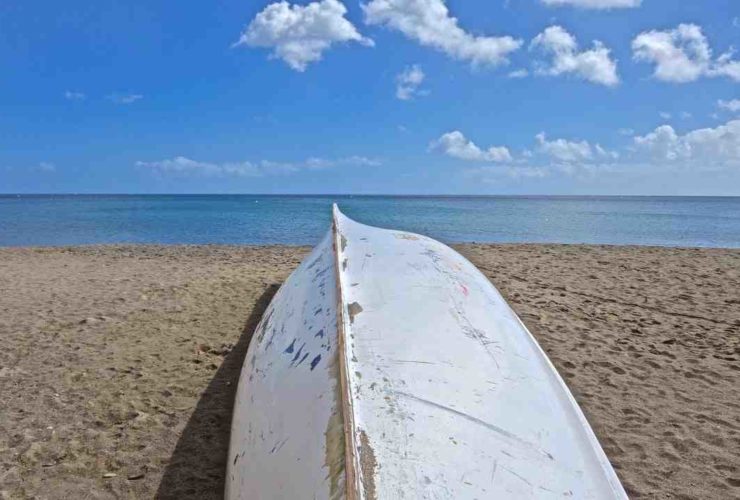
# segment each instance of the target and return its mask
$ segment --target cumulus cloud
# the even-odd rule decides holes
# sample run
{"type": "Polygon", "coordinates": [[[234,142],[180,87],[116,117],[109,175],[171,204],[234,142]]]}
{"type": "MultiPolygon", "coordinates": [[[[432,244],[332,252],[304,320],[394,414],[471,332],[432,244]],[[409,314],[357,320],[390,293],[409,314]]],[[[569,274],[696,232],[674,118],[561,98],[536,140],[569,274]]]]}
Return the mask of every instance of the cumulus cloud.
{"type": "Polygon", "coordinates": [[[554,170],[572,172],[584,168],[616,161],[620,156],[617,152],[607,150],[598,144],[592,144],[585,140],[575,141],[560,139],[549,140],[543,131],[535,136],[536,144],[534,151],[526,149],[516,156],[511,153],[508,147],[504,146],[490,147],[484,150],[468,139],[461,132],[456,130],[445,134],[430,143],[430,149],[444,152],[449,156],[467,161],[503,163],[510,169],[516,169],[519,176],[541,176],[530,174],[554,170]]]}
{"type": "Polygon", "coordinates": [[[181,156],[173,157],[175,158],[153,161],[137,161],[135,165],[162,174],[185,176],[218,177],[259,177],[270,175],[288,174],[302,170],[320,170],[340,166],[377,166],[381,164],[379,160],[361,156],[353,156],[331,159],[313,157],[301,162],[277,162],[266,160],[255,162],[248,161],[219,163],[198,161],[181,156]]]}
{"type": "Polygon", "coordinates": [[[727,101],[721,99],[717,101],[717,105],[719,108],[727,110],[731,112],[736,112],[740,111],[740,99],[734,99],[727,101]]]}
{"type": "MultiPolygon", "coordinates": [[[[568,174],[574,167],[580,171],[597,170],[606,167],[611,169],[665,167],[713,168],[740,167],[740,120],[732,120],[719,126],[691,130],[682,135],[669,125],[662,125],[647,134],[634,136],[632,145],[618,152],[606,150],[598,144],[592,144],[585,140],[573,141],[562,139],[548,140],[545,134],[541,133],[536,136],[538,145],[537,152],[552,161],[549,168],[556,167],[568,174]]],[[[537,163],[538,158],[534,158],[529,163],[537,163]]]]}
{"type": "Polygon", "coordinates": [[[66,90],[64,94],[65,99],[70,100],[84,100],[86,97],[85,93],[79,92],[66,90]]]}
{"type": "Polygon", "coordinates": [[[586,140],[578,141],[570,141],[563,139],[547,140],[545,132],[541,132],[535,136],[538,146],[538,150],[556,161],[568,163],[588,161],[593,159],[595,154],[604,152],[599,145],[597,152],[586,140]]]}
{"type": "Polygon", "coordinates": [[[499,162],[509,162],[513,160],[508,148],[501,146],[492,146],[485,150],[482,149],[464,136],[461,132],[456,130],[444,134],[430,144],[430,148],[436,150],[440,150],[449,156],[468,161],[499,162]]]}
{"type": "Polygon", "coordinates": [[[362,5],[367,23],[371,25],[383,25],[399,31],[409,38],[425,46],[431,47],[459,60],[468,61],[474,65],[488,65],[492,66],[508,63],[508,55],[522,45],[521,41],[509,36],[475,36],[464,30],[458,24],[458,20],[451,15],[443,0],[372,0],[368,3],[362,5]]]}
{"type": "Polygon", "coordinates": [[[258,47],[272,49],[271,57],[281,59],[293,69],[302,72],[311,63],[321,60],[323,53],[335,43],[356,42],[366,46],[374,46],[373,41],[361,35],[352,23],[344,17],[347,11],[346,7],[337,0],[321,0],[303,6],[282,1],[271,4],[257,14],[233,46],[258,47]]]}
{"type": "MultiPolygon", "coordinates": [[[[683,169],[712,172],[728,169],[740,169],[740,118],[718,126],[690,130],[682,135],[669,125],[661,125],[645,135],[633,136],[631,145],[624,147],[617,152],[608,150],[596,143],[591,143],[585,140],[548,139],[545,133],[536,134],[535,138],[537,145],[533,151],[524,150],[500,165],[475,167],[464,171],[466,175],[478,177],[483,181],[502,177],[523,178],[532,178],[556,175],[587,178],[607,173],[611,174],[661,171],[666,175],[683,169]]],[[[461,135],[450,135],[453,140],[442,141],[443,137],[433,143],[435,147],[449,143],[454,147],[454,156],[477,161],[484,152],[461,135]]],[[[632,129],[624,129],[624,134],[633,133],[632,129]]]]}
{"type": "Polygon", "coordinates": [[[713,128],[703,128],[690,131],[683,135],[678,134],[670,125],[663,125],[643,136],[635,136],[634,144],[638,152],[646,153],[654,160],[674,163],[679,162],[686,164],[700,164],[719,166],[740,166],[740,120],[733,120],[713,128]]]}
{"type": "Polygon", "coordinates": [[[593,153],[590,144],[586,141],[569,141],[563,138],[548,141],[545,132],[540,132],[536,137],[539,151],[549,156],[557,161],[566,162],[584,161],[592,159],[593,153]]]}
{"type": "Polygon", "coordinates": [[[418,95],[422,95],[423,91],[420,92],[419,88],[425,79],[425,75],[419,64],[415,64],[404,69],[401,73],[396,76],[396,97],[401,100],[409,100],[418,95]]]}
{"type": "Polygon", "coordinates": [[[542,3],[549,6],[569,6],[587,9],[602,9],[631,8],[640,7],[642,0],[541,0],[542,3]]]}
{"type": "Polygon", "coordinates": [[[562,27],[555,25],[547,28],[533,39],[530,45],[530,49],[537,49],[553,57],[550,63],[538,63],[537,74],[555,76],[570,73],[590,82],[612,87],[619,83],[616,61],[610,58],[610,50],[598,41],[594,41],[592,49],[579,52],[576,39],[562,27]]]}
{"type": "Polygon", "coordinates": [[[107,96],[107,99],[117,104],[131,104],[143,98],[143,95],[137,94],[128,94],[114,93],[107,96]]]}
{"type": "Polygon", "coordinates": [[[683,83],[695,81],[702,77],[728,77],[735,81],[740,81],[740,61],[732,59],[733,54],[731,50],[714,59],[706,37],[699,26],[692,24],[680,24],[676,29],[661,31],[654,30],[641,33],[632,41],[633,60],[655,64],[653,75],[657,80],[676,83],[683,83]]]}
{"type": "Polygon", "coordinates": [[[521,68],[523,69],[519,69],[509,72],[507,76],[511,78],[517,79],[526,78],[529,74],[528,70],[521,68]]]}

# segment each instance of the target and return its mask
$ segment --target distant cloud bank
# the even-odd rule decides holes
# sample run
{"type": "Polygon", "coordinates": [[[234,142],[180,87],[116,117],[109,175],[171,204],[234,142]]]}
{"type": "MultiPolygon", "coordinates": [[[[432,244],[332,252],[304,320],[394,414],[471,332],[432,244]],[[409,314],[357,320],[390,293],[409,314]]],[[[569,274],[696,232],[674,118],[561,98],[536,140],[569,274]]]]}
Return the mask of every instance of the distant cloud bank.
{"type": "Polygon", "coordinates": [[[170,159],[151,161],[137,161],[135,165],[163,175],[212,177],[261,177],[269,175],[282,175],[294,173],[303,170],[319,170],[342,166],[369,167],[380,166],[381,160],[360,156],[351,156],[331,159],[312,157],[300,162],[277,162],[266,160],[254,162],[250,161],[230,162],[206,162],[194,160],[183,156],[177,156],[170,159]]]}
{"type": "Polygon", "coordinates": [[[725,166],[740,167],[740,120],[733,120],[713,128],[703,128],[690,131],[683,135],[678,134],[670,125],[663,125],[643,136],[634,137],[635,145],[638,150],[648,153],[651,159],[673,163],[695,164],[699,163],[712,164],[716,166],[725,166]]]}
{"type": "Polygon", "coordinates": [[[500,166],[469,170],[467,174],[506,175],[513,177],[530,177],[563,173],[569,175],[595,175],[599,172],[629,169],[689,169],[716,170],[740,168],[740,120],[731,120],[716,127],[699,128],[680,135],[671,125],[662,125],[643,135],[634,135],[633,129],[619,129],[619,135],[632,136],[631,143],[619,151],[611,151],[585,140],[574,140],[562,138],[549,139],[543,131],[535,136],[536,145],[534,150],[525,150],[514,156],[505,145],[482,150],[458,131],[449,132],[432,142],[430,147],[458,160],[497,162],[500,166]]]}

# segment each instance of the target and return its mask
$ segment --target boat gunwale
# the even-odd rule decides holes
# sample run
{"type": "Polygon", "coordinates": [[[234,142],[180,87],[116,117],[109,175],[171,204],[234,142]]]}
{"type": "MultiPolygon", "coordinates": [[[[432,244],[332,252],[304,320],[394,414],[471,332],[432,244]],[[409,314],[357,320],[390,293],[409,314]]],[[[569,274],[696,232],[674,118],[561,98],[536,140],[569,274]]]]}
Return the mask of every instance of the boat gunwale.
{"type": "Polygon", "coordinates": [[[350,384],[346,358],[348,351],[346,347],[347,343],[344,305],[345,301],[343,292],[341,276],[340,251],[342,244],[341,240],[342,236],[339,230],[338,206],[333,203],[332,212],[332,226],[335,276],[337,309],[337,334],[339,366],[339,381],[341,398],[340,409],[342,414],[345,448],[345,500],[356,500],[361,497],[360,478],[358,474],[359,466],[359,461],[355,453],[356,448],[355,433],[354,412],[350,390],[350,384]]]}

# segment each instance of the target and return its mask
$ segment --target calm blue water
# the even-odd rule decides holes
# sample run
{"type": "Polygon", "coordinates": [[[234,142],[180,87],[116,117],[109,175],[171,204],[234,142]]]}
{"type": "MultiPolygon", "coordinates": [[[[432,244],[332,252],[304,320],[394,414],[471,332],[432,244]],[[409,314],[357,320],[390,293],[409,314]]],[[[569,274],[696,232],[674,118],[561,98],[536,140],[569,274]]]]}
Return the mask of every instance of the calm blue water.
{"type": "Polygon", "coordinates": [[[364,223],[422,233],[446,242],[551,242],[723,247],[740,247],[740,198],[685,197],[423,197],[198,195],[158,196],[58,195],[52,196],[0,195],[0,246],[61,245],[121,243],[315,244],[330,225],[331,202],[337,202],[346,214],[364,223]]]}

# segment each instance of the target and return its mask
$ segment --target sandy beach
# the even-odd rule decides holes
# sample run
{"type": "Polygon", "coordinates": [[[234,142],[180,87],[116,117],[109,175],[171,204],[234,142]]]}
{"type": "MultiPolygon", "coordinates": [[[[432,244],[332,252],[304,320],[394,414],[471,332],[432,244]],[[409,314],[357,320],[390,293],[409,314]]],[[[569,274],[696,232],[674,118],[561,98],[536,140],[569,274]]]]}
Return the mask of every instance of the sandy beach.
{"type": "MultiPolygon", "coordinates": [[[[61,248],[0,248],[0,498],[221,498],[234,390],[250,335],[275,291],[309,249],[301,247],[151,246],[94,246],[61,248]]],[[[463,245],[457,247],[498,287],[552,359],[583,409],[631,498],[740,498],[740,250],[564,245],[463,245]]]]}

